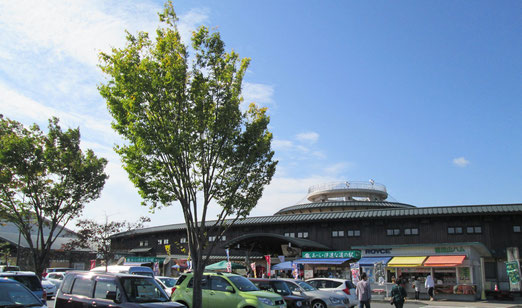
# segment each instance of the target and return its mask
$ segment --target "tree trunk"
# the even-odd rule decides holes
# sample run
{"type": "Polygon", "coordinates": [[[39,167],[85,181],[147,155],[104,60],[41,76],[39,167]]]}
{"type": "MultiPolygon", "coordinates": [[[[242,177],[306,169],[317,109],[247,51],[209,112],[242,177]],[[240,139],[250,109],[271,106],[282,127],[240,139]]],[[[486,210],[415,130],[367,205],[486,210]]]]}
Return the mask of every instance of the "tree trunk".
{"type": "Polygon", "coordinates": [[[204,268],[202,260],[202,256],[199,250],[197,248],[191,249],[191,253],[193,265],[193,308],[203,308],[202,301],[202,291],[201,284],[203,276],[204,268]]]}

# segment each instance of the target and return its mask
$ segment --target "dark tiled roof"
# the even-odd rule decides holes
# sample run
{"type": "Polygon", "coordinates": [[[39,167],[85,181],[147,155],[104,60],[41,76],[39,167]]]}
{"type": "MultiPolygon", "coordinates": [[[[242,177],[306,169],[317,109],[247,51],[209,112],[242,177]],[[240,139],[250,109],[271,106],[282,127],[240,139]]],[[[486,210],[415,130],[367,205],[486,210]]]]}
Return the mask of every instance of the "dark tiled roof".
{"type": "Polygon", "coordinates": [[[395,202],[381,201],[331,201],[327,202],[319,202],[300,204],[284,208],[277,212],[276,215],[286,213],[284,212],[299,211],[304,211],[314,209],[323,209],[345,207],[351,207],[355,208],[359,207],[366,208],[415,208],[415,206],[407,204],[395,202]]]}
{"type": "MultiPolygon", "coordinates": [[[[277,224],[284,223],[314,222],[357,219],[416,217],[424,217],[462,215],[483,215],[487,214],[491,215],[500,214],[522,214],[522,204],[498,204],[496,205],[447,206],[435,207],[422,207],[362,210],[339,212],[325,212],[305,214],[282,215],[250,217],[236,221],[235,225],[277,224]]],[[[186,226],[184,223],[167,225],[147,228],[119,233],[112,236],[114,238],[123,237],[131,235],[155,233],[178,230],[184,230],[186,226]]]]}

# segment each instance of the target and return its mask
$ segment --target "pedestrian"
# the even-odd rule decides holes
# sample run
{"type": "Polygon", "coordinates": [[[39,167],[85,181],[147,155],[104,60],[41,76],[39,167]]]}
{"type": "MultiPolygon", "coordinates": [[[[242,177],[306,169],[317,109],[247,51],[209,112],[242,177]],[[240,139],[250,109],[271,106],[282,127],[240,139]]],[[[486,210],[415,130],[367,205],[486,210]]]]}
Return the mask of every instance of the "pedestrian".
{"type": "Polygon", "coordinates": [[[359,304],[359,308],[370,308],[371,294],[371,288],[370,284],[367,280],[368,278],[366,273],[362,273],[360,277],[360,281],[357,283],[356,288],[356,295],[358,296],[359,304]]]}
{"type": "Polygon", "coordinates": [[[418,300],[419,300],[420,290],[420,282],[417,277],[413,277],[413,282],[412,286],[415,292],[415,299],[418,300]]]}
{"type": "Polygon", "coordinates": [[[426,279],[425,283],[425,287],[428,291],[428,294],[430,298],[430,301],[433,301],[434,299],[434,288],[435,284],[433,279],[431,275],[432,274],[429,274],[426,279]]]}
{"type": "Polygon", "coordinates": [[[396,279],[396,284],[392,287],[391,294],[391,302],[389,302],[395,306],[395,308],[403,308],[404,303],[406,299],[407,295],[405,288],[403,287],[401,283],[401,279],[396,279]]]}

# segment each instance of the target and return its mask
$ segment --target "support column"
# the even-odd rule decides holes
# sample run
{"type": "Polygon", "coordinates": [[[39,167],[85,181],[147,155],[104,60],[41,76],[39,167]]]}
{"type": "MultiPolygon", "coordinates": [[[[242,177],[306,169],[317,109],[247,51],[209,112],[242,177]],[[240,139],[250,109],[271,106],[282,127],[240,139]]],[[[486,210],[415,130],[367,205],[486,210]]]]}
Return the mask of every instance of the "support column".
{"type": "Polygon", "coordinates": [[[485,270],[484,257],[480,257],[480,268],[481,274],[480,272],[481,282],[481,300],[486,300],[485,287],[485,270]]]}

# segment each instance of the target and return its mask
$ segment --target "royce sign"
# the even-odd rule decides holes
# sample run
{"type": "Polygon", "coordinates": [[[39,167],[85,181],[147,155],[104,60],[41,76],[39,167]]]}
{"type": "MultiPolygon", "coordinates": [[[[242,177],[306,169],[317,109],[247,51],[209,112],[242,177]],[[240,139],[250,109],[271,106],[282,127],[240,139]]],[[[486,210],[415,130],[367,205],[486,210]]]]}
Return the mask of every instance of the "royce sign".
{"type": "Polygon", "coordinates": [[[323,258],[345,258],[360,259],[361,257],[361,251],[359,250],[348,250],[346,251],[322,251],[306,252],[302,252],[302,258],[312,258],[316,259],[323,258]]]}

